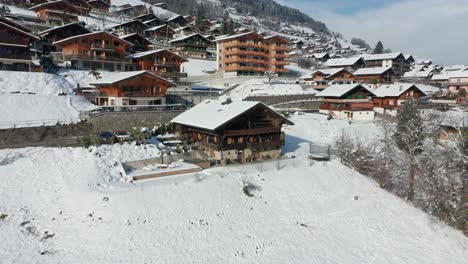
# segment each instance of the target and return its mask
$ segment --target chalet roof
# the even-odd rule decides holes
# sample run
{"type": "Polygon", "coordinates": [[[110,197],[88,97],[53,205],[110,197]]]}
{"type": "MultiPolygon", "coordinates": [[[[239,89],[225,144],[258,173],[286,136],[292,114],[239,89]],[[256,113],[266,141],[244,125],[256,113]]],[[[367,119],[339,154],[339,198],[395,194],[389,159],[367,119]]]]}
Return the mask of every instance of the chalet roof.
{"type": "Polygon", "coordinates": [[[364,86],[365,85],[357,84],[335,84],[337,85],[332,85],[317,94],[318,97],[336,97],[338,98],[343,96],[347,93],[355,89],[356,88],[360,87],[368,91],[371,95],[375,95],[369,88],[364,86]]]}
{"type": "Polygon", "coordinates": [[[53,6],[56,4],[63,4],[67,6],[71,9],[73,9],[78,13],[80,13],[80,10],[67,1],[63,0],[57,0],[55,1],[45,2],[37,5],[30,8],[28,9],[33,10],[33,11],[43,7],[53,6]]]}
{"type": "Polygon", "coordinates": [[[72,26],[78,26],[87,31],[88,32],[92,32],[86,28],[79,22],[72,22],[74,23],[69,23],[61,26],[57,26],[40,32],[37,34],[41,36],[45,35],[50,32],[61,29],[66,28],[72,26]]]}
{"type": "Polygon", "coordinates": [[[213,131],[245,112],[253,108],[258,105],[261,105],[282,118],[286,124],[294,125],[292,122],[263,103],[254,101],[234,101],[227,103],[222,100],[215,100],[207,99],[181,114],[172,120],[171,122],[184,125],[205,129],[213,131]]]}
{"type": "Polygon", "coordinates": [[[180,41],[191,38],[197,35],[205,39],[206,41],[211,42],[210,40],[204,37],[204,36],[197,33],[195,33],[193,34],[170,40],[169,43],[171,43],[175,42],[180,41]]]}
{"type": "Polygon", "coordinates": [[[330,53],[324,52],[326,53],[315,53],[311,55],[315,58],[321,59],[328,55],[329,57],[332,57],[328,54],[330,53]]]}
{"type": "Polygon", "coordinates": [[[219,36],[221,37],[216,38],[215,42],[223,41],[238,38],[244,36],[251,35],[253,34],[263,39],[263,36],[262,36],[255,32],[251,31],[250,32],[240,33],[240,34],[224,36],[219,36]]]}
{"type": "Polygon", "coordinates": [[[152,31],[157,30],[163,27],[167,26],[169,30],[175,31],[172,29],[172,28],[165,24],[164,24],[162,25],[161,25],[153,27],[146,29],[144,30],[147,31],[152,31]]]}
{"type": "Polygon", "coordinates": [[[283,43],[288,43],[286,39],[282,38],[281,36],[275,35],[270,35],[272,36],[268,36],[262,37],[266,40],[275,39],[281,41],[283,43]]]}
{"type": "Polygon", "coordinates": [[[348,58],[335,58],[328,60],[325,64],[326,66],[333,67],[343,67],[355,65],[357,63],[363,58],[359,57],[350,57],[348,58]]]}
{"type": "Polygon", "coordinates": [[[166,52],[171,54],[186,62],[189,61],[183,57],[172,52],[168,50],[164,49],[157,49],[159,50],[154,50],[141,52],[133,54],[127,56],[127,58],[130,58],[135,59],[140,58],[154,54],[160,53],[162,52],[166,52]]]}
{"type": "Polygon", "coordinates": [[[40,38],[22,30],[19,28],[15,27],[10,24],[8,24],[4,22],[0,21],[0,25],[2,25],[22,35],[29,37],[31,39],[36,40],[40,40],[40,38]]]}
{"type": "Polygon", "coordinates": [[[320,72],[321,73],[326,76],[328,76],[330,77],[344,70],[347,70],[344,68],[328,68],[326,69],[319,69],[312,72],[311,75],[313,75],[320,72]]]}
{"type": "Polygon", "coordinates": [[[135,23],[140,24],[146,27],[147,29],[148,27],[148,26],[142,22],[138,20],[129,20],[131,21],[124,22],[113,26],[112,28],[116,28],[122,26],[135,23]]]}
{"type": "Polygon", "coordinates": [[[99,34],[104,34],[109,36],[116,40],[117,40],[130,46],[134,46],[135,45],[131,43],[112,34],[108,32],[104,31],[98,31],[96,32],[92,32],[90,33],[73,36],[53,43],[54,45],[61,44],[65,43],[72,40],[84,37],[86,37],[99,34]]]}
{"type": "Polygon", "coordinates": [[[145,37],[138,33],[130,33],[132,34],[125,35],[120,37],[120,38],[130,42],[128,39],[132,37],[137,37],[141,39],[145,42],[149,44],[148,45],[152,44],[152,42],[150,41],[145,37]]]}
{"type": "Polygon", "coordinates": [[[9,18],[5,17],[0,17],[0,22],[3,22],[21,30],[28,33],[31,33],[32,30],[31,29],[16,22],[9,18]]]}
{"type": "Polygon", "coordinates": [[[157,16],[152,13],[144,13],[146,14],[142,14],[132,18],[135,20],[136,20],[140,18],[143,18],[147,16],[154,17],[153,19],[157,18],[155,17],[157,16]]]}
{"type": "Polygon", "coordinates": [[[108,3],[102,0],[89,0],[88,3],[100,2],[110,7],[111,5],[108,3]]]}
{"type": "Polygon", "coordinates": [[[375,93],[377,97],[397,97],[399,96],[409,89],[413,87],[414,87],[426,95],[426,92],[425,92],[416,85],[411,83],[392,83],[394,84],[383,85],[374,90],[374,94],[375,93]]]}
{"type": "Polygon", "coordinates": [[[144,71],[139,71],[121,72],[113,74],[105,78],[92,82],[88,83],[91,85],[111,85],[125,80],[131,78],[144,74],[148,74],[154,77],[174,86],[176,86],[176,84],[151,72],[150,71],[142,70],[144,71]]]}
{"type": "Polygon", "coordinates": [[[400,52],[396,52],[394,53],[375,54],[367,54],[363,56],[364,60],[368,61],[377,60],[391,60],[395,59],[399,57],[405,58],[403,54],[400,52]]]}
{"type": "Polygon", "coordinates": [[[390,67],[375,67],[373,68],[361,68],[355,71],[354,74],[354,75],[358,76],[369,75],[381,75],[391,70],[392,71],[394,70],[390,67]]]}
{"type": "Polygon", "coordinates": [[[156,18],[148,20],[143,22],[144,24],[148,24],[154,21],[158,21],[164,24],[166,24],[166,22],[164,20],[157,17],[156,18]]]}

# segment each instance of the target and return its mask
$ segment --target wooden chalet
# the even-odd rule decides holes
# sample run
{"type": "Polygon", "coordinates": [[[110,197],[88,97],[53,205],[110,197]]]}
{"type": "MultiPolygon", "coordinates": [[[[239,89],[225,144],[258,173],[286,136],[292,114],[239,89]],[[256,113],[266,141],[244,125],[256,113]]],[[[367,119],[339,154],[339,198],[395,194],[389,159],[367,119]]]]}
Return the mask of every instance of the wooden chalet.
{"type": "Polygon", "coordinates": [[[91,0],[87,2],[92,8],[93,9],[101,11],[108,12],[110,7],[110,4],[108,2],[101,0],[91,0]]]}
{"type": "Polygon", "coordinates": [[[358,69],[367,67],[366,63],[362,57],[349,57],[347,58],[335,58],[327,60],[328,61],[324,64],[328,67],[331,68],[345,68],[353,70],[357,70],[358,69]]]}
{"type": "Polygon", "coordinates": [[[313,72],[310,76],[302,79],[307,83],[311,85],[314,89],[318,90],[322,90],[334,84],[351,84],[355,82],[357,78],[355,75],[348,70],[344,68],[331,68],[329,69],[320,69],[313,72]]]}
{"type": "Polygon", "coordinates": [[[0,70],[21,71],[31,71],[31,56],[30,49],[32,44],[40,39],[26,31],[25,31],[24,27],[14,22],[8,20],[4,18],[0,18],[0,70]]]}
{"type": "Polygon", "coordinates": [[[157,19],[160,20],[157,16],[152,13],[146,13],[141,15],[140,15],[133,18],[132,20],[137,20],[141,22],[144,22],[157,19]]]}
{"type": "Polygon", "coordinates": [[[85,28],[82,24],[78,22],[74,22],[61,26],[54,27],[38,33],[41,39],[42,49],[43,54],[48,54],[51,52],[56,52],[57,50],[56,46],[53,43],[73,36],[91,33],[91,31],[85,28]]]}
{"type": "Polygon", "coordinates": [[[393,68],[385,67],[377,67],[375,68],[361,68],[354,72],[354,75],[357,76],[359,81],[366,83],[379,84],[386,83],[390,83],[394,82],[396,78],[396,74],[393,68]]]}
{"type": "Polygon", "coordinates": [[[159,18],[155,18],[155,19],[144,21],[143,23],[149,27],[147,28],[151,28],[163,25],[166,25],[166,22],[163,20],[159,18]]]}
{"type": "Polygon", "coordinates": [[[167,3],[163,2],[159,2],[161,3],[157,3],[153,4],[153,6],[164,9],[167,9],[168,7],[167,3]]]}
{"type": "Polygon", "coordinates": [[[148,26],[142,22],[138,20],[133,20],[126,22],[116,25],[112,27],[114,33],[115,33],[119,36],[123,36],[128,35],[133,33],[137,33],[144,34],[144,30],[148,29],[148,26]]]}
{"type": "Polygon", "coordinates": [[[280,114],[261,102],[247,101],[232,101],[228,99],[227,101],[215,100],[205,100],[178,116],[172,120],[176,128],[176,134],[181,135],[187,135],[189,140],[198,144],[200,149],[206,153],[210,160],[227,164],[233,162],[243,163],[263,160],[276,159],[281,156],[281,148],[285,142],[285,135],[282,131],[282,125],[293,125],[293,123],[280,114]]]}
{"type": "Polygon", "coordinates": [[[449,92],[456,94],[457,94],[461,91],[459,90],[464,90],[468,93],[468,71],[460,71],[462,72],[457,72],[450,74],[448,78],[447,76],[447,81],[446,83],[448,87],[449,92]]]}
{"type": "Polygon", "coordinates": [[[59,26],[70,23],[74,22],[78,22],[78,17],[82,11],[65,0],[55,0],[57,1],[46,2],[29,8],[37,13],[37,18],[44,21],[49,25],[54,26],[59,26]]]}
{"type": "Polygon", "coordinates": [[[133,71],[133,65],[130,59],[126,58],[133,44],[114,35],[104,31],[100,31],[70,37],[53,43],[62,52],[64,61],[70,61],[72,68],[89,70],[91,69],[113,71],[133,71]]]}
{"type": "Polygon", "coordinates": [[[373,109],[373,103],[372,98],[376,96],[372,91],[360,84],[347,84],[343,85],[332,85],[316,95],[323,98],[318,111],[336,118],[363,120],[373,120],[375,116],[373,109]]]}
{"type": "Polygon", "coordinates": [[[154,50],[143,52],[133,54],[129,56],[136,65],[137,70],[146,70],[151,71],[164,78],[178,81],[180,77],[185,77],[188,75],[185,73],[181,73],[181,63],[189,61],[184,58],[168,50],[161,49],[159,50],[154,50]]]}
{"type": "Polygon", "coordinates": [[[187,36],[191,35],[195,33],[197,33],[192,27],[188,26],[183,26],[185,27],[182,27],[174,29],[176,35],[177,34],[183,36],[187,36]]]}
{"type": "Polygon", "coordinates": [[[186,15],[185,17],[184,15],[185,20],[189,23],[191,24],[195,22],[196,20],[196,18],[190,15],[186,15]]]}
{"type": "Polygon", "coordinates": [[[188,58],[194,58],[203,59],[207,57],[207,48],[211,46],[211,42],[203,36],[197,33],[191,35],[171,40],[169,42],[171,46],[171,51],[183,57],[188,58]]]}
{"type": "Polygon", "coordinates": [[[373,93],[377,96],[373,98],[374,108],[375,112],[392,116],[396,116],[400,108],[402,103],[410,98],[417,100],[422,97],[427,95],[425,91],[416,84],[404,83],[392,83],[394,84],[383,85],[377,88],[373,93]]]}
{"type": "Polygon", "coordinates": [[[166,90],[170,87],[176,86],[175,84],[149,71],[134,71],[130,72],[121,72],[113,75],[107,78],[100,79],[89,84],[97,88],[98,92],[87,97],[98,105],[113,106],[146,105],[156,105],[165,104],[165,100],[166,90]]]}
{"type": "Polygon", "coordinates": [[[411,64],[407,61],[402,53],[387,53],[383,54],[369,54],[363,57],[368,67],[384,67],[393,68],[397,76],[403,76],[405,72],[409,70],[411,64]]]}
{"type": "Polygon", "coordinates": [[[315,61],[320,62],[327,62],[331,57],[329,53],[327,52],[323,53],[316,53],[312,54],[312,57],[315,61]]]}
{"type": "Polygon", "coordinates": [[[113,11],[114,15],[121,17],[123,17],[132,18],[143,14],[148,13],[148,9],[143,5],[134,5],[136,6],[126,5],[128,6],[124,6],[117,10],[113,11]]]}
{"type": "Polygon", "coordinates": [[[151,40],[163,40],[167,41],[173,39],[175,32],[172,28],[167,25],[163,24],[165,25],[161,25],[149,28],[145,30],[145,35],[151,40]]]}
{"type": "Polygon", "coordinates": [[[132,51],[135,52],[140,52],[147,51],[149,50],[149,46],[153,43],[152,42],[145,38],[145,37],[138,33],[133,33],[128,35],[122,36],[120,38],[129,42],[133,44],[132,51]]]}
{"type": "Polygon", "coordinates": [[[179,15],[177,15],[171,18],[167,21],[172,28],[176,28],[188,26],[191,23],[188,21],[183,16],[179,15]]]}

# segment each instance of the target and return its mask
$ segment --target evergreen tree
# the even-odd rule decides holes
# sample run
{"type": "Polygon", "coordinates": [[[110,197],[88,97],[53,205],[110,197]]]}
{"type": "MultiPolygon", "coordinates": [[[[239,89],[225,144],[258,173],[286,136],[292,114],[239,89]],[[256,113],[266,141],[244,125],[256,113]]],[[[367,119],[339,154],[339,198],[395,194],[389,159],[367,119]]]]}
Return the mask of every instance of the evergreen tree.
{"type": "Polygon", "coordinates": [[[373,53],[376,54],[382,54],[384,51],[384,47],[382,42],[380,41],[378,41],[374,49],[373,53]]]}
{"type": "Polygon", "coordinates": [[[424,141],[426,137],[424,130],[424,126],[423,121],[418,111],[416,100],[410,99],[403,103],[400,111],[397,116],[397,130],[394,135],[395,142],[398,148],[406,154],[408,165],[408,186],[407,199],[412,201],[414,197],[414,186],[416,167],[416,158],[422,153],[424,141]]]}

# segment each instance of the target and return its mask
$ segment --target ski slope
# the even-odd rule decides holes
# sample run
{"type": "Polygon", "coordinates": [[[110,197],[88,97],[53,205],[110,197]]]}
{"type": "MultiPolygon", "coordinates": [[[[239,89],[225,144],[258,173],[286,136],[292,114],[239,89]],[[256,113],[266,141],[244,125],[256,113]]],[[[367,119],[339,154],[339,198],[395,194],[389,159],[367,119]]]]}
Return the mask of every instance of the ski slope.
{"type": "Polygon", "coordinates": [[[293,159],[254,165],[212,168],[198,174],[132,183],[115,181],[120,161],[153,157],[159,154],[156,148],[148,146],[118,145],[87,149],[81,148],[31,148],[8,150],[0,150],[0,201],[0,215],[7,214],[0,221],[0,256],[3,263],[279,263],[465,263],[468,256],[468,239],[459,232],[439,223],[400,199],[380,189],[375,183],[334,161],[327,163],[312,163],[304,157],[306,142],[322,134],[329,134],[325,140],[330,140],[343,128],[379,133],[379,125],[371,122],[351,124],[339,119],[327,123],[325,117],[314,115],[297,115],[292,117],[297,126],[286,129],[288,135],[286,149],[299,155],[293,159]],[[245,181],[256,186],[249,197],[242,191],[245,181]]]}

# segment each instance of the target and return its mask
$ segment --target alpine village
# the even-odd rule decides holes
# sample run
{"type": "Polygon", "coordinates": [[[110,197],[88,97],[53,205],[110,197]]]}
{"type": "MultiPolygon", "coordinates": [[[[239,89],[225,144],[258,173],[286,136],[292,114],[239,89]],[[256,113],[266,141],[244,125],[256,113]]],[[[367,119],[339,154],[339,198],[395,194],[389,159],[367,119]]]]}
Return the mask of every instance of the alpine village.
{"type": "MultiPolygon", "coordinates": [[[[356,250],[332,260],[329,246],[321,252],[329,257],[317,263],[381,263],[389,255],[380,251],[383,245],[396,254],[387,263],[461,263],[468,255],[468,199],[468,65],[443,65],[415,54],[385,48],[380,40],[373,48],[358,37],[349,40],[299,11],[279,4],[288,1],[204,0],[197,1],[113,0],[0,0],[0,160],[1,190],[0,223],[14,243],[0,250],[0,257],[10,263],[53,263],[88,262],[96,256],[97,263],[156,263],[145,247],[160,248],[165,263],[270,263],[265,257],[270,253],[278,257],[276,263],[307,263],[311,253],[299,253],[296,248],[283,255],[279,249],[287,243],[299,243],[313,247],[329,243],[324,237],[360,237],[353,230],[366,229],[363,242],[377,246],[372,256],[356,250]],[[356,221],[364,227],[341,228],[336,221],[321,232],[321,220],[306,219],[310,212],[333,218],[350,217],[342,211],[347,209],[358,219],[369,213],[379,221],[371,233],[369,219],[356,221]],[[388,236],[388,244],[373,244],[388,234],[414,238],[418,234],[422,237],[400,253],[396,237],[388,236]],[[282,230],[285,240],[259,231],[266,226],[282,225],[284,217],[295,224],[282,230]],[[59,231],[67,226],[80,226],[77,236],[91,243],[88,247],[77,244],[71,236],[59,231]],[[439,260],[423,261],[424,255],[410,249],[430,245],[439,239],[446,248],[420,250],[439,260]],[[247,220],[257,228],[240,235],[237,224],[247,220]],[[60,202],[52,207],[59,215],[38,204],[40,199],[60,202]],[[236,214],[224,211],[240,205],[251,207],[236,214]],[[108,253],[111,249],[96,250],[103,244],[109,244],[122,253],[108,253]],[[232,246],[222,237],[223,232],[237,240],[232,246]],[[220,258],[218,262],[206,258],[213,249],[220,258]],[[108,242],[121,231],[125,238],[118,242],[108,242]],[[29,249],[22,256],[15,248],[21,244],[29,249]],[[187,258],[178,258],[174,248],[185,251],[187,258]],[[211,231],[216,239],[209,244],[204,240],[211,231]],[[100,231],[99,225],[106,221],[109,231],[100,231]],[[231,187],[240,183],[240,197],[231,187]],[[452,259],[437,258],[438,254],[449,254],[452,259]],[[176,221],[179,229],[172,230],[171,221],[176,221]],[[319,236],[316,245],[309,236],[319,236]],[[168,241],[154,243],[151,237],[168,241]],[[322,206],[317,200],[328,197],[322,206]],[[303,208],[300,204],[316,199],[303,208]],[[133,216],[120,215],[126,210],[133,216]],[[170,210],[166,204],[177,205],[170,210]],[[54,224],[43,221],[54,219],[54,224]]],[[[357,247],[352,240],[343,247],[357,247]]]]}

